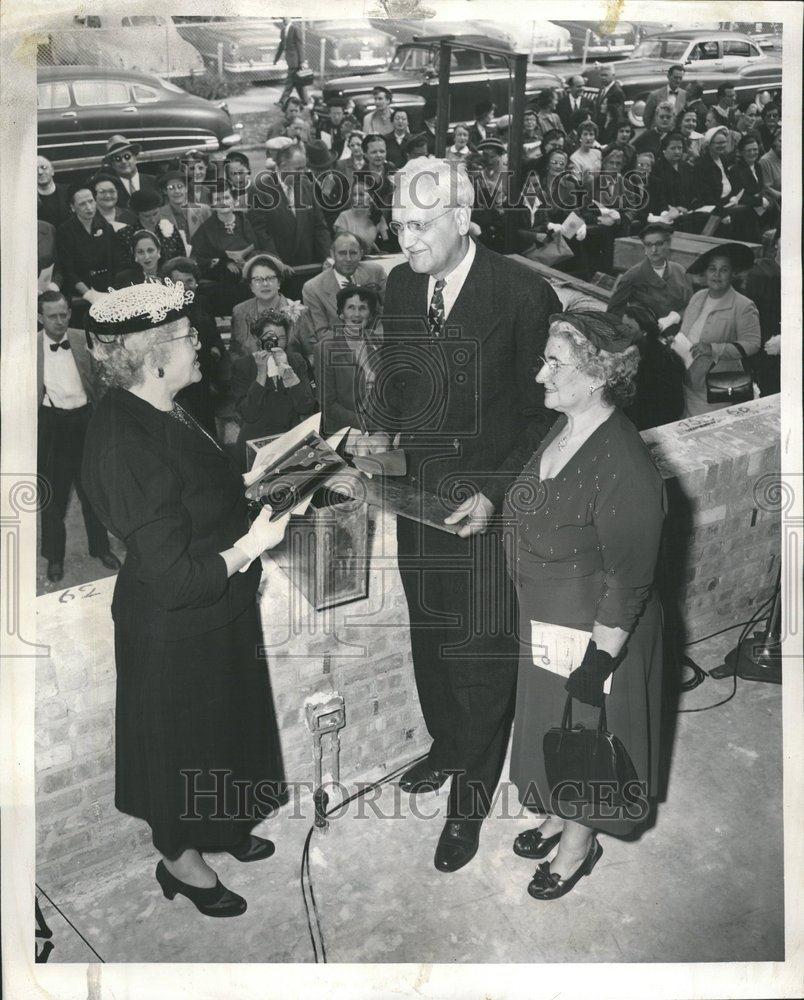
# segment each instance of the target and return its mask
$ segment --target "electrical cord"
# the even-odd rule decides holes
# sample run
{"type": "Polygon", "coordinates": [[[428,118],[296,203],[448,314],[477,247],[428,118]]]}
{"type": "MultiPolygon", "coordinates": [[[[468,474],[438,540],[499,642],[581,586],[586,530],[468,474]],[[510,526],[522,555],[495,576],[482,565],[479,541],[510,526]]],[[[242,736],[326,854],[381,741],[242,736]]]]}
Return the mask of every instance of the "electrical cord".
{"type": "MultiPolygon", "coordinates": [[[[744,623],[735,651],[732,692],[725,698],[712,704],[695,708],[678,709],[676,714],[696,713],[709,710],[723,705],[730,701],[736,695],[738,674],[737,667],[742,646],[745,641],[752,626],[762,620],[768,607],[773,603],[774,597],[770,597],[759,609],[751,619],[744,623]]],[[[687,657],[681,662],[688,661],[699,673],[706,674],[700,667],[687,657]]],[[[697,686],[700,681],[696,681],[689,689],[690,690],[697,686]]]]}
{"type": "Polygon", "coordinates": [[[104,959],[100,955],[79,930],[75,926],[72,922],[44,890],[35,881],[35,887],[38,891],[44,897],[81,939],[98,959],[101,963],[106,964],[104,959]]]}
{"type": "MultiPolygon", "coordinates": [[[[314,822],[309,829],[303,849],[300,872],[300,884],[307,918],[308,930],[316,963],[327,963],[326,950],[313,888],[309,857],[311,839],[316,827],[314,822]],[[311,917],[311,911],[315,921],[315,931],[311,917]]],[[[400,766],[376,781],[366,785],[345,799],[325,811],[324,816],[330,816],[336,809],[340,809],[364,795],[370,790],[375,789],[391,781],[419,762],[425,760],[428,755],[425,754],[400,766]]]]}

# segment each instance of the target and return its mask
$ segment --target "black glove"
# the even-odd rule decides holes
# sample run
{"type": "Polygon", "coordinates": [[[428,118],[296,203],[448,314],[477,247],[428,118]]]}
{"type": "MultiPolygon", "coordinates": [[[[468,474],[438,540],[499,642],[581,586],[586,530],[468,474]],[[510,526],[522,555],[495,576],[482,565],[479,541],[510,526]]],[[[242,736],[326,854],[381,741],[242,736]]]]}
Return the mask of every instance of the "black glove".
{"type": "Polygon", "coordinates": [[[604,700],[604,682],[617,666],[617,661],[605,651],[598,649],[594,640],[590,640],[582,662],[569,676],[565,684],[565,690],[574,698],[582,702],[599,708],[603,706],[604,700]]]}

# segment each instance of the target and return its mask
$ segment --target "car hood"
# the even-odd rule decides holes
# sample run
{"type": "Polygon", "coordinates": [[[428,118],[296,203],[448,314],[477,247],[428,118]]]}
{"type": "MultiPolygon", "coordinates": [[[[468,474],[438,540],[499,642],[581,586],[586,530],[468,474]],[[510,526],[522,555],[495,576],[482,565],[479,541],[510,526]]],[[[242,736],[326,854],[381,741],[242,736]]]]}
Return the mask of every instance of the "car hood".
{"type": "Polygon", "coordinates": [[[238,22],[239,23],[207,25],[182,24],[177,27],[186,31],[219,36],[237,42],[242,45],[266,45],[273,44],[278,46],[280,39],[280,30],[275,27],[267,26],[263,23],[258,25],[238,22]]]}

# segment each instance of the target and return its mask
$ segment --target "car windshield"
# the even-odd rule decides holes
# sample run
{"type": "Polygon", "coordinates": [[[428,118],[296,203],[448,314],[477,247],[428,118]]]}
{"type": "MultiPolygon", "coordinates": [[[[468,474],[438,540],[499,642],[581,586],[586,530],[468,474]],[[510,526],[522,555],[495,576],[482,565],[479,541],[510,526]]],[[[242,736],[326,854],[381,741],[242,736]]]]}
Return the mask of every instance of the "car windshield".
{"type": "Polygon", "coordinates": [[[434,65],[434,50],[429,48],[413,46],[401,46],[397,50],[388,67],[389,71],[420,72],[424,69],[434,65]]]}
{"type": "Polygon", "coordinates": [[[633,52],[633,58],[655,58],[667,60],[681,61],[689,45],[689,39],[663,38],[657,37],[644,39],[633,52]]]}

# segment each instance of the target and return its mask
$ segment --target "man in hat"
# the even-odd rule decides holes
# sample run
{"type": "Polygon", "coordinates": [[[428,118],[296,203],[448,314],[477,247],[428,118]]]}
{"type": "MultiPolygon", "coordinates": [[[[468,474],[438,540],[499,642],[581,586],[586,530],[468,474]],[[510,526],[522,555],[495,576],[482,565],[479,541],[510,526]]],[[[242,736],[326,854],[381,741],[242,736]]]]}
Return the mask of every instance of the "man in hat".
{"type": "Polygon", "coordinates": [[[341,178],[332,170],[338,158],[337,154],[329,149],[323,139],[315,139],[305,144],[308,170],[312,178],[315,197],[322,210],[327,226],[331,229],[335,219],[347,205],[349,194],[344,185],[341,178]]]}
{"type": "Polygon", "coordinates": [[[173,257],[186,256],[187,252],[186,247],[177,227],[168,220],[162,217],[162,200],[157,190],[145,189],[134,192],[130,198],[129,207],[137,216],[139,228],[120,234],[126,236],[129,247],[129,252],[133,261],[133,248],[132,239],[138,231],[145,230],[155,235],[160,248],[160,257],[164,261],[173,257]]]}
{"type": "Polygon", "coordinates": [[[319,131],[319,138],[326,143],[329,148],[339,159],[343,151],[347,135],[357,125],[352,118],[347,118],[345,113],[346,99],[335,97],[329,100],[327,105],[328,115],[320,120],[319,131]]]}
{"type": "Polygon", "coordinates": [[[685,67],[680,64],[674,64],[667,69],[667,85],[651,92],[648,96],[643,114],[643,122],[646,129],[650,128],[658,105],[664,103],[670,103],[673,117],[677,119],[678,115],[684,107],[686,102],[686,90],[682,85],[685,73],[685,67]]]}
{"type": "Polygon", "coordinates": [[[640,236],[645,252],[643,260],[630,268],[618,277],[607,307],[607,312],[621,316],[630,304],[650,309],[660,322],[660,328],[664,330],[679,323],[685,308],[693,293],[693,287],[691,279],[682,266],[670,259],[671,244],[673,227],[660,223],[651,223],[641,231],[640,236]]]}
{"type": "Polygon", "coordinates": [[[120,570],[120,562],[110,549],[108,534],[87,499],[81,479],[81,467],[85,435],[93,405],[100,397],[102,390],[93,373],[83,332],[69,328],[70,307],[64,295],[58,290],[44,292],[38,299],[38,317],[41,328],[37,338],[38,428],[38,473],[44,483],[40,546],[42,555],[47,561],[47,579],[55,584],[63,580],[66,537],[64,520],[73,484],[79,497],[87,535],[89,554],[100,561],[105,568],[114,571],[120,570]]]}
{"type": "Polygon", "coordinates": [[[387,135],[394,129],[391,120],[391,104],[393,97],[392,92],[387,88],[379,85],[372,88],[372,92],[375,108],[364,116],[362,130],[366,135],[371,134],[387,135]]]}
{"type": "Polygon", "coordinates": [[[405,158],[405,162],[422,157],[432,156],[431,146],[435,146],[431,143],[430,136],[426,131],[421,133],[407,136],[403,144],[403,151],[405,158]]]}
{"type": "Polygon", "coordinates": [[[462,166],[439,159],[420,159],[406,164],[394,178],[399,192],[392,216],[406,262],[393,269],[388,278],[383,316],[384,340],[376,359],[383,392],[369,402],[368,420],[390,432],[399,430],[409,466],[404,483],[416,492],[466,498],[445,520],[456,535],[399,516],[397,526],[400,569],[410,615],[414,673],[425,722],[433,740],[427,759],[411,767],[400,779],[400,788],[412,794],[433,791],[452,777],[447,816],[433,859],[438,871],[453,872],[467,864],[477,851],[482,820],[487,813],[503,763],[517,670],[517,631],[513,624],[516,598],[503,567],[503,529],[497,517],[505,493],[549,428],[553,418],[544,405],[543,389],[532,378],[547,340],[548,316],[561,308],[549,283],[520,265],[481,246],[469,237],[474,190],[462,166]]]}
{"type": "Polygon", "coordinates": [[[469,128],[469,144],[476,149],[481,142],[497,133],[493,125],[495,110],[495,105],[489,101],[483,101],[476,104],[474,108],[474,122],[469,128]]]}
{"type": "Polygon", "coordinates": [[[138,171],[137,158],[141,150],[139,144],[129,142],[123,135],[115,134],[107,142],[105,155],[103,161],[103,166],[111,169],[116,177],[119,191],[119,204],[121,208],[128,208],[130,195],[137,191],[144,190],[157,191],[157,183],[154,178],[146,174],[142,174],[138,171]]]}
{"type": "Polygon", "coordinates": [[[316,341],[341,322],[338,315],[336,300],[338,291],[349,284],[371,288],[377,293],[381,304],[384,293],[386,277],[384,267],[371,261],[362,262],[362,246],[357,236],[348,232],[339,232],[333,240],[331,251],[333,267],[327,268],[304,284],[302,291],[302,302],[309,310],[316,341]]]}

